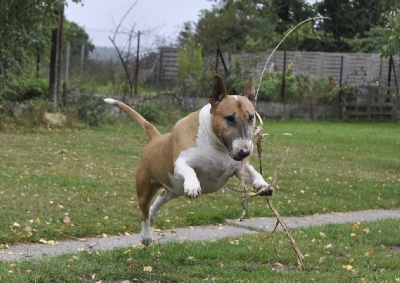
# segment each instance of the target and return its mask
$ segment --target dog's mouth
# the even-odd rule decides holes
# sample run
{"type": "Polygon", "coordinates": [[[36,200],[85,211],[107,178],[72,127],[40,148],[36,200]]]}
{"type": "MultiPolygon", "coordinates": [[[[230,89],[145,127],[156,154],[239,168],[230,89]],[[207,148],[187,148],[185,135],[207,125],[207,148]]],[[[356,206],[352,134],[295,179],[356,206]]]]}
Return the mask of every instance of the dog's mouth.
{"type": "Polygon", "coordinates": [[[241,161],[247,157],[251,154],[251,151],[249,150],[245,150],[241,149],[235,152],[236,151],[233,151],[232,147],[228,146],[229,145],[225,142],[227,141],[223,141],[223,143],[228,150],[228,153],[230,157],[236,161],[241,161]]]}
{"type": "Polygon", "coordinates": [[[230,157],[236,161],[242,161],[245,157],[242,158],[236,155],[230,150],[228,148],[228,153],[230,157]]]}

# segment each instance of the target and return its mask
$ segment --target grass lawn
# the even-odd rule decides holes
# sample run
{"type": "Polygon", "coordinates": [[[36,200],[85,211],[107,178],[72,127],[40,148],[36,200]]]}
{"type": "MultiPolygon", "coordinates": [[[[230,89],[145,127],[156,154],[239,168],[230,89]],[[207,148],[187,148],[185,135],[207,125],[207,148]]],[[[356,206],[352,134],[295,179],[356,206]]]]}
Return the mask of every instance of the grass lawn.
{"type": "MultiPolygon", "coordinates": [[[[1,132],[0,137],[0,245],[11,244],[18,242],[37,242],[41,240],[55,240],[131,232],[138,232],[140,228],[140,215],[135,192],[135,168],[147,139],[142,130],[134,124],[77,131],[1,132]]],[[[276,185],[276,194],[272,198],[274,205],[282,215],[306,215],[336,211],[349,211],[380,208],[387,209],[400,208],[400,123],[357,123],[292,121],[278,122],[267,121],[264,132],[270,134],[263,146],[264,178],[272,176],[282,160],[285,150],[270,144],[294,148],[287,157],[280,177],[276,185]]],[[[180,226],[221,223],[226,219],[239,218],[242,210],[240,194],[224,189],[217,193],[203,196],[193,200],[186,198],[171,201],[161,209],[159,218],[153,223],[157,228],[166,229],[180,226]]],[[[273,215],[262,198],[253,198],[249,203],[248,217],[273,215]]],[[[234,177],[227,186],[239,188],[240,182],[234,177]]],[[[257,167],[257,158],[254,154],[252,163],[257,167]]],[[[166,133],[170,128],[166,127],[159,130],[166,133]]]]}
{"type": "MultiPolygon", "coordinates": [[[[386,220],[372,223],[333,225],[309,229],[294,229],[292,233],[300,249],[306,256],[306,271],[296,271],[296,259],[283,233],[274,234],[273,240],[268,233],[210,242],[155,244],[145,250],[135,247],[99,253],[68,255],[55,258],[22,262],[0,263],[0,282],[124,282],[179,282],[212,280],[220,282],[399,282],[400,221],[386,220]],[[274,253],[273,244],[279,254],[274,253]]],[[[77,238],[140,231],[140,214],[134,188],[135,168],[147,139],[141,129],[133,124],[75,131],[0,132],[0,248],[8,244],[77,238]]],[[[272,176],[282,160],[285,150],[280,147],[293,148],[287,157],[272,200],[281,215],[307,215],[326,212],[400,208],[400,123],[344,123],[340,122],[266,121],[265,130],[269,135],[263,146],[264,178],[272,176]]],[[[157,228],[166,229],[181,226],[220,223],[229,218],[239,218],[242,212],[240,194],[224,189],[219,192],[192,200],[185,198],[171,201],[163,208],[154,224],[157,228]]],[[[248,216],[273,216],[262,197],[250,200],[248,216]]],[[[227,186],[239,188],[239,180],[232,179],[227,186]]],[[[166,133],[170,128],[166,127],[159,130],[166,133]]],[[[257,167],[255,155],[252,163],[257,167]]]]}
{"type": "Polygon", "coordinates": [[[144,250],[140,247],[130,247],[104,252],[82,253],[47,259],[0,263],[0,282],[72,282],[125,282],[262,282],[321,282],[325,283],[348,282],[400,282],[400,241],[398,236],[400,232],[399,221],[391,220],[384,221],[365,223],[354,223],[342,225],[329,225],[316,228],[291,230],[298,245],[306,256],[305,269],[301,272],[297,270],[294,254],[282,232],[273,235],[273,243],[269,233],[259,234],[208,242],[191,242],[160,244],[154,244],[144,250]],[[274,246],[279,254],[274,251],[274,246]]]}

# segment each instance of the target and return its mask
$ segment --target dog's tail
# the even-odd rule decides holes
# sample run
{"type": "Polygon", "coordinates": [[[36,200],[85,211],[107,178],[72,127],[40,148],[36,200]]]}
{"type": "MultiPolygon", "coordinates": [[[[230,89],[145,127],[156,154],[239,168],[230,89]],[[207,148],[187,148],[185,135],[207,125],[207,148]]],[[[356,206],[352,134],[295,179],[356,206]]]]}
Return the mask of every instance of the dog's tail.
{"type": "Polygon", "coordinates": [[[125,103],[115,100],[111,98],[107,98],[103,100],[109,104],[114,105],[118,107],[122,110],[124,111],[132,117],[145,131],[147,135],[151,140],[161,135],[157,129],[141,115],[125,103]]]}

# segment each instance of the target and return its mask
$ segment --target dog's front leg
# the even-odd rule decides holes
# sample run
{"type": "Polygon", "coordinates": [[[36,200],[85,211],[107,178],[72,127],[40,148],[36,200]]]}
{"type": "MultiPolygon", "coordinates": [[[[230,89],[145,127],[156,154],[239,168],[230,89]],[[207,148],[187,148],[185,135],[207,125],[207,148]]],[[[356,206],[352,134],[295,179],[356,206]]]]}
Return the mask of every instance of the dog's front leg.
{"type": "MultiPolygon", "coordinates": [[[[266,191],[261,194],[261,195],[265,196],[269,196],[273,194],[275,192],[274,191],[273,187],[268,184],[264,179],[261,174],[254,169],[249,163],[245,163],[244,166],[244,174],[245,182],[248,183],[252,183],[255,190],[258,191],[265,189],[269,187],[266,191]]],[[[236,173],[236,175],[240,180],[241,178],[241,168],[239,168],[236,173]]]]}
{"type": "Polygon", "coordinates": [[[201,193],[201,188],[200,183],[195,172],[193,168],[189,166],[186,159],[182,158],[178,158],[175,163],[174,173],[174,177],[178,180],[183,182],[184,193],[189,197],[192,198],[197,198],[201,193]]]}

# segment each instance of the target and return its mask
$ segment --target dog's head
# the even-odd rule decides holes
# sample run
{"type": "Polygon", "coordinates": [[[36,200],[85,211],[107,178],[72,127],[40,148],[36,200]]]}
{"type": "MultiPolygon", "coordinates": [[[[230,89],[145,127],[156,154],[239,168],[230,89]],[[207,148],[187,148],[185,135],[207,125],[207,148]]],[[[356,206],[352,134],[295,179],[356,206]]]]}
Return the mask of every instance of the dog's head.
{"type": "Polygon", "coordinates": [[[241,95],[228,95],[224,84],[221,78],[217,75],[214,76],[210,99],[212,119],[211,123],[213,131],[218,138],[226,147],[230,156],[237,161],[241,161],[253,152],[253,144],[252,139],[254,130],[255,114],[256,116],[255,105],[255,92],[252,79],[249,80],[241,95]]]}

